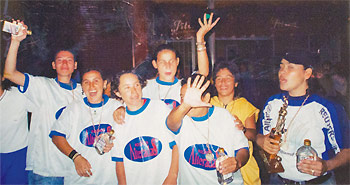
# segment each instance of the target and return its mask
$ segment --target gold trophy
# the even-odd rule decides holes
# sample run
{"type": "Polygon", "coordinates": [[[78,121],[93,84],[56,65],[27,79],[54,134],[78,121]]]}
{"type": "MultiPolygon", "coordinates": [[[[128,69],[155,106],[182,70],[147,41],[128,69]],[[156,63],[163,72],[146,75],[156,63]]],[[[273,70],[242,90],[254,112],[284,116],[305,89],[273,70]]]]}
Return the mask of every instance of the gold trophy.
{"type": "MultiPolygon", "coordinates": [[[[275,154],[270,154],[266,152],[263,150],[259,150],[260,156],[261,154],[266,170],[267,168],[268,173],[277,173],[284,172],[284,169],[281,163],[281,158],[275,154]]],[[[276,127],[272,129],[269,135],[269,137],[274,139],[275,140],[280,141],[285,124],[285,117],[287,113],[286,109],[288,105],[288,101],[286,97],[282,97],[284,98],[284,103],[279,112],[279,116],[277,122],[276,127]]]]}

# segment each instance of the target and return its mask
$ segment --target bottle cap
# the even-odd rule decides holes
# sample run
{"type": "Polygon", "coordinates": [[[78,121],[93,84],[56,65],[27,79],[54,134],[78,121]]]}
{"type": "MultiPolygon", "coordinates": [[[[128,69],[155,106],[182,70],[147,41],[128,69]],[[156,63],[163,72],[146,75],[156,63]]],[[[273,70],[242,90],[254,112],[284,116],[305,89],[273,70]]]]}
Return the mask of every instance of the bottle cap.
{"type": "Polygon", "coordinates": [[[311,141],[309,139],[305,139],[304,141],[304,145],[309,146],[311,146],[311,141]]]}
{"type": "Polygon", "coordinates": [[[27,30],[27,35],[32,35],[32,31],[31,30],[27,30]]]}
{"type": "Polygon", "coordinates": [[[109,135],[113,135],[114,134],[114,130],[112,128],[109,133],[111,134],[109,135]]]}
{"type": "Polygon", "coordinates": [[[225,153],[223,148],[219,148],[219,153],[225,153]]]}

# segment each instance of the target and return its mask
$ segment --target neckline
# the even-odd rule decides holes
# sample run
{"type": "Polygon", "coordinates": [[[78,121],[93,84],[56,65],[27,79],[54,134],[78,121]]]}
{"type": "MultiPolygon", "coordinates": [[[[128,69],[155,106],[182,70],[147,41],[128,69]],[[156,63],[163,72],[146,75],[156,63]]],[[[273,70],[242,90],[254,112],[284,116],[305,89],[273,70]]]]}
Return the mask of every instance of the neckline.
{"type": "Polygon", "coordinates": [[[214,106],[213,106],[209,108],[207,114],[203,115],[205,116],[197,117],[191,117],[191,119],[198,122],[203,121],[205,121],[210,118],[210,117],[213,113],[214,109],[214,106]]]}
{"type": "Polygon", "coordinates": [[[66,84],[68,83],[65,83],[58,81],[58,79],[56,76],[55,80],[58,84],[59,86],[67,90],[74,90],[77,86],[77,82],[73,79],[70,80],[70,83],[66,84]]]}
{"type": "Polygon", "coordinates": [[[311,101],[310,98],[312,95],[307,94],[300,96],[291,96],[287,94],[289,93],[282,93],[282,96],[281,97],[283,101],[283,96],[287,97],[288,101],[288,106],[301,106],[303,103],[305,99],[306,99],[305,103],[303,104],[305,105],[309,103],[311,101]],[[308,98],[307,100],[306,98],[307,96],[308,98]]]}
{"type": "Polygon", "coordinates": [[[3,93],[0,97],[0,101],[5,97],[7,90],[5,89],[4,88],[3,93]]]}
{"type": "Polygon", "coordinates": [[[158,84],[163,85],[170,86],[175,84],[179,81],[177,77],[176,76],[173,82],[166,82],[159,79],[159,75],[156,79],[156,81],[158,84]]]}
{"type": "Polygon", "coordinates": [[[126,107],[126,113],[130,115],[136,115],[141,113],[146,109],[150,102],[150,99],[146,98],[142,98],[144,101],[142,107],[135,111],[133,111],[129,110],[127,106],[126,107]]]}
{"type": "Polygon", "coordinates": [[[98,108],[103,106],[104,105],[108,102],[109,98],[107,95],[103,94],[103,101],[102,101],[99,103],[90,103],[87,98],[88,97],[84,97],[83,99],[85,104],[89,107],[94,108],[98,108]]]}

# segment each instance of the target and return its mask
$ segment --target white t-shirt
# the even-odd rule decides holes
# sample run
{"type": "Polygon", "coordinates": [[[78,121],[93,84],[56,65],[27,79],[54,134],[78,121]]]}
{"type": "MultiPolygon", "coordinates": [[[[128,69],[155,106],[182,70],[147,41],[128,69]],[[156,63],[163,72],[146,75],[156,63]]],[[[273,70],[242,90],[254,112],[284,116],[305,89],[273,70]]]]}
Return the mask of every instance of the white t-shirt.
{"type": "Polygon", "coordinates": [[[115,163],[111,159],[111,151],[102,155],[99,155],[93,145],[97,134],[98,135],[108,132],[112,129],[116,129],[116,124],[113,119],[113,111],[122,105],[119,101],[110,99],[104,94],[104,104],[101,103],[97,104],[90,104],[85,96],[84,101],[75,101],[67,106],[65,110],[53,126],[50,134],[51,138],[53,135],[62,136],[66,138],[70,146],[83,156],[90,164],[92,168],[92,177],[81,177],[77,174],[73,160],[67,167],[68,174],[64,178],[64,184],[117,184],[117,180],[115,170],[115,163]]]}
{"type": "Polygon", "coordinates": [[[171,109],[179,105],[181,101],[180,93],[181,87],[181,80],[175,78],[174,82],[167,82],[161,81],[158,76],[156,79],[148,80],[147,79],[147,84],[143,89],[142,91],[143,97],[151,99],[160,100],[164,101],[171,109]]]}
{"type": "Polygon", "coordinates": [[[25,96],[19,92],[16,87],[12,87],[8,90],[4,90],[4,91],[0,98],[0,133],[1,137],[0,146],[0,153],[8,153],[16,151],[22,149],[28,145],[28,125],[27,112],[31,109],[29,105],[30,103],[25,96]]]}
{"type": "MultiPolygon", "coordinates": [[[[175,132],[176,136],[176,142],[179,149],[179,184],[187,185],[198,184],[218,184],[218,181],[215,163],[218,156],[218,149],[223,147],[228,157],[234,157],[236,152],[240,149],[244,148],[248,150],[248,141],[243,132],[236,128],[235,118],[225,109],[212,106],[204,117],[191,117],[185,116],[178,132],[175,132]],[[205,155],[208,151],[207,145],[208,141],[208,129],[209,131],[209,147],[214,156],[214,160],[210,162],[206,160],[205,155]]],[[[239,169],[238,171],[234,173],[233,179],[233,184],[243,184],[243,180],[239,169]]]]}
{"type": "MultiPolygon", "coordinates": [[[[281,177],[295,181],[306,181],[317,177],[308,174],[299,172],[296,167],[296,152],[298,148],[304,145],[304,139],[308,139],[311,141],[311,145],[317,152],[319,157],[326,160],[329,160],[328,151],[332,151],[334,153],[338,153],[342,147],[340,130],[338,122],[338,118],[333,104],[325,99],[317,95],[311,95],[306,101],[298,113],[299,109],[306,97],[307,96],[295,97],[289,97],[288,100],[287,114],[285,117],[285,131],[282,135],[283,141],[287,131],[287,145],[281,148],[278,154],[276,154],[282,158],[282,164],[285,170],[283,173],[278,173],[281,177]],[[295,117],[292,123],[290,121],[295,117]]],[[[279,111],[283,104],[283,94],[278,94],[269,98],[262,113],[263,113],[261,121],[261,128],[260,133],[265,135],[271,132],[271,128],[275,128],[277,122],[279,111]]]]}
{"type": "Polygon", "coordinates": [[[127,184],[143,184],[147,185],[162,184],[167,176],[169,171],[172,157],[172,147],[174,143],[172,135],[167,129],[165,123],[166,118],[170,110],[162,101],[156,100],[144,99],[144,104],[138,111],[131,111],[126,108],[125,124],[121,125],[119,129],[117,129],[115,147],[113,149],[112,160],[116,162],[123,162],[125,170],[127,184]]]}
{"type": "Polygon", "coordinates": [[[73,101],[73,96],[75,100],[82,100],[82,90],[80,85],[73,81],[71,85],[61,83],[55,79],[33,76],[25,73],[25,84],[21,89],[24,94],[33,104],[36,108],[32,112],[30,131],[28,137],[27,165],[25,170],[33,170],[34,173],[44,176],[61,177],[65,175],[65,171],[63,169],[65,165],[71,163],[70,159],[60,152],[52,142],[49,136],[50,131],[53,124],[60,112],[59,110],[73,101]]]}

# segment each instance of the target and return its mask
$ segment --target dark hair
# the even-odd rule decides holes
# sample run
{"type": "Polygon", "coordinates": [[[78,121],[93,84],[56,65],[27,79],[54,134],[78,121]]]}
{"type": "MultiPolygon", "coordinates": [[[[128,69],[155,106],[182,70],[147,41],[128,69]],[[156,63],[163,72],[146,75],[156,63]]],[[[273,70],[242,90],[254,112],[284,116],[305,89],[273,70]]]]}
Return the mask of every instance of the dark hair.
{"type": "Polygon", "coordinates": [[[71,53],[73,55],[74,59],[75,62],[76,60],[76,52],[74,50],[70,49],[61,49],[59,50],[55,53],[53,57],[54,57],[53,60],[54,58],[54,62],[59,52],[60,53],[62,51],[66,51],[71,53]]]}
{"type": "MultiPolygon", "coordinates": [[[[241,93],[240,90],[240,83],[241,77],[240,79],[239,69],[237,65],[235,63],[231,62],[217,62],[219,63],[215,63],[213,73],[213,84],[215,87],[215,82],[217,77],[217,73],[221,70],[223,69],[227,69],[231,72],[234,77],[234,82],[236,83],[237,81],[238,85],[237,87],[234,87],[234,97],[239,97],[241,93]]],[[[216,88],[213,88],[213,95],[218,95],[218,93],[216,88]]]]}
{"type": "Polygon", "coordinates": [[[176,51],[174,47],[169,44],[162,44],[160,45],[155,49],[152,59],[156,61],[157,61],[157,57],[158,53],[164,50],[169,50],[174,52],[177,58],[179,56],[177,51],[176,51]]]}
{"type": "Polygon", "coordinates": [[[83,70],[82,69],[81,78],[81,82],[83,79],[84,74],[91,71],[95,71],[99,72],[103,80],[106,80],[104,78],[104,74],[102,70],[100,68],[96,68],[90,67],[92,68],[87,68],[83,70]]]}
{"type": "Polygon", "coordinates": [[[113,78],[111,82],[111,96],[114,98],[121,99],[121,98],[116,96],[114,92],[118,92],[119,91],[118,88],[120,84],[120,79],[122,75],[127,74],[134,74],[138,79],[141,85],[141,88],[145,87],[147,83],[146,82],[145,80],[144,80],[137,74],[133,71],[128,70],[124,70],[116,74],[113,78]]]}
{"type": "MultiPolygon", "coordinates": [[[[199,76],[199,78],[205,77],[204,78],[204,79],[203,83],[200,88],[208,81],[207,77],[201,74],[195,73],[188,77],[183,79],[181,82],[181,86],[186,85],[184,84],[188,84],[187,83],[188,78],[191,78],[191,86],[197,76],[199,76]]],[[[208,92],[209,94],[211,87],[210,89],[210,84],[209,86],[202,94],[202,99],[208,92]]]]}

